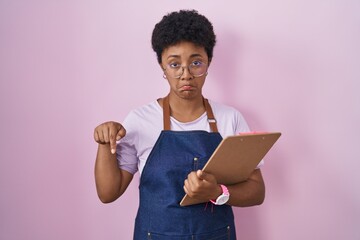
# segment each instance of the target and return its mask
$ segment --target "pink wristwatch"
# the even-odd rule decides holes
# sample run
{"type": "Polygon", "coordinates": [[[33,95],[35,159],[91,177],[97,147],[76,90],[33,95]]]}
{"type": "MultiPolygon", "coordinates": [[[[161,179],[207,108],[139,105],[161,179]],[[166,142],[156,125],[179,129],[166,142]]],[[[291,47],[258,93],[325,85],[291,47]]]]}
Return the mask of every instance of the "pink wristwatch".
{"type": "Polygon", "coordinates": [[[222,205],[224,204],[229,200],[230,194],[227,187],[224,185],[220,184],[220,186],[222,190],[222,194],[215,200],[210,200],[210,202],[216,205],[222,205]]]}

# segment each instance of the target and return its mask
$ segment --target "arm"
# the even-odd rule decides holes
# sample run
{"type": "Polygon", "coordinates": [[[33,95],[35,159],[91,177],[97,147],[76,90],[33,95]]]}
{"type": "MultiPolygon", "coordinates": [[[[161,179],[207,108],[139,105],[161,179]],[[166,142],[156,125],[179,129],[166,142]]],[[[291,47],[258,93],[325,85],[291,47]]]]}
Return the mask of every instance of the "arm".
{"type": "Polygon", "coordinates": [[[95,141],[99,143],[95,165],[95,179],[97,192],[100,200],[104,203],[109,203],[114,201],[118,198],[123,194],[133,178],[132,174],[126,171],[119,168],[118,165],[115,152],[116,146],[116,141],[125,136],[126,131],[121,124],[113,122],[108,122],[102,124],[95,128],[94,135],[95,141]]]}
{"type": "Polygon", "coordinates": [[[245,207],[251,206],[258,205],[262,204],[265,198],[265,186],[260,169],[255,169],[247,180],[243,182],[233,185],[227,186],[230,193],[230,198],[227,204],[234,206],[245,207]]]}
{"type": "MultiPolygon", "coordinates": [[[[263,179],[261,173],[260,169],[255,169],[247,180],[243,182],[236,184],[227,186],[230,194],[230,198],[227,204],[234,206],[246,207],[250,206],[259,205],[263,203],[265,196],[265,187],[263,179]]],[[[204,200],[204,202],[209,201],[209,199],[216,199],[220,195],[222,191],[214,176],[210,174],[198,170],[197,172],[191,172],[188,177],[185,181],[184,186],[184,191],[191,197],[204,200]]]]}

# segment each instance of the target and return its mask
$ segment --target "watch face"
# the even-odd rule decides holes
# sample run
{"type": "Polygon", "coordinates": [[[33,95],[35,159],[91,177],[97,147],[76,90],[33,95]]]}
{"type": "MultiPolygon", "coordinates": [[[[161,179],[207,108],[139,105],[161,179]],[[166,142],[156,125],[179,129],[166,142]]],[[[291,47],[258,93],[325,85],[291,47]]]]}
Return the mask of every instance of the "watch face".
{"type": "Polygon", "coordinates": [[[229,195],[222,195],[218,197],[216,202],[218,205],[222,205],[226,203],[229,199],[229,195]]]}

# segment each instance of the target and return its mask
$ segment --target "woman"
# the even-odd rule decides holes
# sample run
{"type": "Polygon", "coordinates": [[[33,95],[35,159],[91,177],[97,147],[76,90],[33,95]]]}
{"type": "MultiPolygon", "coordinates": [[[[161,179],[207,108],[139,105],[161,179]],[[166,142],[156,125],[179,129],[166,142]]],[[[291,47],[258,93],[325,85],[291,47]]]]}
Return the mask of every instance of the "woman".
{"type": "Polygon", "coordinates": [[[130,112],[122,124],[115,122],[106,122],[95,128],[94,135],[95,141],[99,143],[95,167],[95,176],[98,195],[103,203],[113,202],[123,194],[131,181],[135,172],[139,170],[141,175],[140,184],[140,203],[135,225],[134,239],[236,239],[232,206],[251,206],[260,204],[264,201],[265,188],[260,169],[256,168],[247,181],[229,186],[218,184],[214,176],[201,170],[223,137],[249,131],[247,124],[240,113],[233,108],[205,99],[202,94],[202,90],[212,58],[216,40],[212,25],[207,18],[195,11],[181,11],[168,14],[154,27],[152,38],[152,46],[157,55],[158,62],[163,72],[163,77],[168,81],[170,88],[168,95],[130,112]],[[201,199],[204,203],[185,207],[181,207],[179,203],[186,192],[192,198],[201,199]]]}

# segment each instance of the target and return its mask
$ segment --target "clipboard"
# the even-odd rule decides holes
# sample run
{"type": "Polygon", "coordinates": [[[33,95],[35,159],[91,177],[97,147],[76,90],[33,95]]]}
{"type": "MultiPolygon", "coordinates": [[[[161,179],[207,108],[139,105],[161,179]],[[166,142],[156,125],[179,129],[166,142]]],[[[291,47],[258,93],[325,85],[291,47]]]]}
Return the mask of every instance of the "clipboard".
{"type": "MultiPolygon", "coordinates": [[[[230,185],[238,183],[246,180],[282,134],[279,132],[272,132],[270,133],[249,133],[232,136],[229,136],[223,139],[215,150],[202,170],[215,176],[219,184],[230,185]]],[[[180,202],[180,206],[186,206],[204,202],[197,199],[191,198],[186,194],[180,202]]]]}

